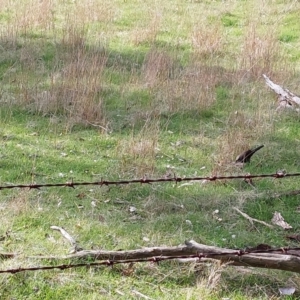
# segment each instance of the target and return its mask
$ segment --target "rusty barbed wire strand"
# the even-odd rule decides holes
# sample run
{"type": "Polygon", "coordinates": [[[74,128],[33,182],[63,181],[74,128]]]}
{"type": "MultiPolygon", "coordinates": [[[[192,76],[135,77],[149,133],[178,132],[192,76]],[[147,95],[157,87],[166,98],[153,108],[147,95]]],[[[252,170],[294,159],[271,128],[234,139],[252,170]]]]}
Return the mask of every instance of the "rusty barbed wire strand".
{"type": "Polygon", "coordinates": [[[281,248],[276,248],[261,250],[248,250],[242,249],[234,251],[217,253],[213,252],[200,253],[190,255],[164,256],[156,256],[145,258],[140,258],[124,260],[105,260],[98,262],[90,262],[74,264],[63,264],[51,266],[22,267],[2,270],[0,270],[0,274],[3,273],[9,273],[13,274],[27,271],[48,270],[58,269],[63,270],[72,268],[87,267],[105,266],[110,267],[119,264],[141,263],[148,262],[158,263],[162,261],[179,259],[183,259],[198,258],[199,263],[202,258],[209,258],[213,257],[233,255],[238,256],[242,256],[248,254],[273,253],[275,252],[279,254],[286,255],[291,255],[295,256],[300,257],[300,247],[288,248],[290,247],[279,247],[281,248]],[[291,253],[287,251],[299,251],[299,254],[291,253]]]}
{"type": "Polygon", "coordinates": [[[197,181],[201,181],[205,180],[210,181],[225,180],[242,179],[267,178],[276,178],[276,179],[288,177],[293,177],[300,176],[300,173],[292,173],[276,172],[278,173],[268,174],[242,175],[220,176],[191,177],[177,177],[174,173],[174,177],[162,178],[155,178],[153,179],[144,177],[140,179],[123,180],[111,181],[101,179],[100,181],[86,182],[76,182],[56,183],[34,184],[24,184],[6,185],[0,186],[0,190],[18,188],[39,189],[43,187],[69,187],[74,188],[77,186],[86,186],[91,185],[95,186],[97,185],[101,186],[120,185],[124,185],[136,183],[145,184],[149,184],[161,182],[175,182],[176,184],[180,182],[197,181]]]}

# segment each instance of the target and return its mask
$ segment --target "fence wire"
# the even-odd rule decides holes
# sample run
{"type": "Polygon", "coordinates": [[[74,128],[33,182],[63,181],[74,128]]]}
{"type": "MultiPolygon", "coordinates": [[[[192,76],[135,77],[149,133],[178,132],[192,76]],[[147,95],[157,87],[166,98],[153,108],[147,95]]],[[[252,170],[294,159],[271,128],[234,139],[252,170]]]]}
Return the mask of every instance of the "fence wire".
{"type": "Polygon", "coordinates": [[[52,183],[38,184],[36,183],[26,184],[4,185],[0,186],[0,190],[18,188],[39,189],[43,187],[67,187],[74,188],[77,186],[99,186],[124,185],[137,183],[142,184],[149,184],[161,182],[161,183],[170,182],[175,182],[176,184],[181,182],[198,181],[209,181],[228,180],[241,179],[248,180],[256,178],[277,178],[275,179],[290,177],[295,177],[300,176],[300,173],[286,173],[282,171],[277,172],[272,174],[256,174],[252,175],[248,174],[246,175],[216,176],[194,177],[179,177],[175,175],[168,177],[164,177],[151,179],[151,178],[144,177],[140,179],[110,181],[101,179],[100,181],[86,182],[74,182],[72,181],[64,183],[52,183]]]}
{"type": "MultiPolygon", "coordinates": [[[[290,177],[296,177],[300,176],[300,173],[287,173],[279,170],[278,172],[269,174],[240,175],[220,176],[188,177],[179,177],[173,174],[173,176],[157,178],[149,178],[145,177],[138,179],[120,180],[112,181],[101,179],[100,181],[86,182],[77,182],[55,183],[35,184],[37,183],[25,184],[0,185],[0,190],[19,188],[39,189],[45,187],[69,187],[74,188],[77,186],[103,186],[137,184],[145,184],[173,182],[176,183],[194,181],[208,181],[212,182],[220,180],[230,180],[241,179],[248,180],[256,178],[267,178],[280,179],[290,177]]],[[[199,253],[191,255],[173,256],[159,256],[147,258],[143,258],[123,260],[107,260],[96,262],[90,262],[74,264],[64,264],[49,266],[23,267],[0,270],[0,273],[9,273],[13,274],[26,271],[49,270],[58,269],[63,270],[73,268],[86,267],[107,266],[111,267],[118,264],[142,263],[146,262],[159,263],[160,261],[180,259],[184,259],[197,258],[199,262],[204,258],[231,255],[241,256],[246,254],[263,253],[278,253],[284,255],[290,255],[300,257],[300,248],[290,248],[282,247],[282,248],[259,250],[255,249],[239,250],[229,252],[215,253],[199,253]]]]}

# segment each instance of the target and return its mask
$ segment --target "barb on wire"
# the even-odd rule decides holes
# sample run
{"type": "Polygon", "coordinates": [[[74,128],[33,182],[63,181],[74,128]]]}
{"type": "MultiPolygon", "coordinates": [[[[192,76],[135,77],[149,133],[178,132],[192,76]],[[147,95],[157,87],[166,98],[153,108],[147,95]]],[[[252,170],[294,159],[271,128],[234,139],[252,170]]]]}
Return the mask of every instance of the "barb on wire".
{"type": "Polygon", "coordinates": [[[140,179],[110,181],[101,179],[100,181],[88,182],[72,182],[74,181],[63,183],[56,183],[34,184],[26,184],[6,185],[0,186],[0,190],[7,189],[20,188],[39,189],[43,187],[69,187],[74,188],[77,186],[90,186],[88,185],[99,186],[124,185],[136,183],[145,184],[149,184],[161,182],[173,182],[177,183],[185,181],[204,181],[202,180],[210,181],[225,180],[242,179],[265,178],[276,178],[293,177],[300,176],[300,173],[291,173],[289,174],[281,172],[276,172],[278,173],[268,174],[245,175],[217,176],[193,177],[177,177],[174,173],[174,176],[169,178],[159,178],[153,179],[144,177],[140,179]]]}

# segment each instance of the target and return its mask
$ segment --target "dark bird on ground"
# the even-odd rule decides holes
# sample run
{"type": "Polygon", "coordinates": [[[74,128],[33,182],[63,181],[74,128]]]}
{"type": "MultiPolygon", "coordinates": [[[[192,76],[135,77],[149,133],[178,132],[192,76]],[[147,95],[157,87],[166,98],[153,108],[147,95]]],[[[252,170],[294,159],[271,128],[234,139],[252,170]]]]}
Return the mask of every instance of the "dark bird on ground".
{"type": "Polygon", "coordinates": [[[252,156],[252,155],[265,146],[263,145],[261,145],[253,149],[249,150],[247,150],[241,154],[237,157],[235,163],[249,163],[252,156]]]}

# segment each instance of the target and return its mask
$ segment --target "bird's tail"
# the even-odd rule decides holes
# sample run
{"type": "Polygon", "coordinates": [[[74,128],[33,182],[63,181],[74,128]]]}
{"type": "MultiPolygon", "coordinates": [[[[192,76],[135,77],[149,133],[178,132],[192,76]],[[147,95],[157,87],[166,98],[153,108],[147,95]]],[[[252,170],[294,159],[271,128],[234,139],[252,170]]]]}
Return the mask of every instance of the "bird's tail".
{"type": "Polygon", "coordinates": [[[252,155],[253,154],[265,146],[263,145],[261,145],[251,150],[252,151],[252,155]]]}
{"type": "Polygon", "coordinates": [[[265,146],[263,145],[261,145],[257,147],[253,149],[252,149],[248,156],[249,157],[250,157],[259,150],[265,146]]]}

